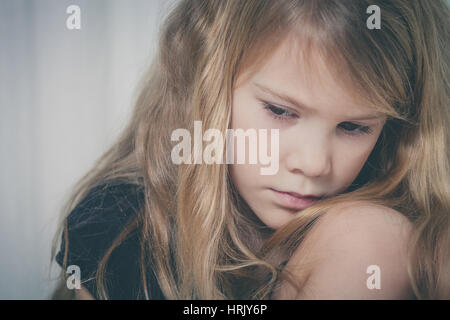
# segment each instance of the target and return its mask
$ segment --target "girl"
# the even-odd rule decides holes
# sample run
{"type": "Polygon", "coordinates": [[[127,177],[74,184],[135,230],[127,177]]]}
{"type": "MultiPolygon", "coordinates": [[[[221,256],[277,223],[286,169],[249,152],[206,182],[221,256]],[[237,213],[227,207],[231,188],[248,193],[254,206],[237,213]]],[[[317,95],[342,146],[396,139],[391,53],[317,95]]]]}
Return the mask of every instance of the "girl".
{"type": "Polygon", "coordinates": [[[80,266],[82,290],[67,290],[65,278],[53,298],[61,298],[66,293],[102,299],[345,299],[433,299],[450,298],[450,265],[449,82],[449,9],[445,1],[398,0],[394,1],[268,0],[226,1],[182,0],[171,13],[163,26],[158,53],[147,74],[130,123],[120,138],[79,183],[67,204],[63,222],[55,240],[62,234],[61,248],[56,259],[65,272],[69,265],[80,266]],[[259,164],[174,164],[171,158],[173,130],[180,128],[192,129],[195,120],[201,121],[204,129],[279,129],[279,170],[275,175],[261,176],[259,164]],[[367,7],[375,4],[380,8],[381,29],[369,29],[367,7]]]}

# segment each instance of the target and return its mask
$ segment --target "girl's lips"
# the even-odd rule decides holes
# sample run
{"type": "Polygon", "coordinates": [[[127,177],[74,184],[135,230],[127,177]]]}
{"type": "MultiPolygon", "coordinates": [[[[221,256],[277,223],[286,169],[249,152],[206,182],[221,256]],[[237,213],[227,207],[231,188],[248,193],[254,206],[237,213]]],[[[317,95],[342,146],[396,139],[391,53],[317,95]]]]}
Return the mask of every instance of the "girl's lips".
{"type": "Polygon", "coordinates": [[[306,197],[294,196],[293,193],[283,192],[274,189],[270,189],[274,194],[276,198],[278,203],[287,208],[295,210],[302,210],[312,205],[320,200],[320,198],[316,197],[306,197]]]}

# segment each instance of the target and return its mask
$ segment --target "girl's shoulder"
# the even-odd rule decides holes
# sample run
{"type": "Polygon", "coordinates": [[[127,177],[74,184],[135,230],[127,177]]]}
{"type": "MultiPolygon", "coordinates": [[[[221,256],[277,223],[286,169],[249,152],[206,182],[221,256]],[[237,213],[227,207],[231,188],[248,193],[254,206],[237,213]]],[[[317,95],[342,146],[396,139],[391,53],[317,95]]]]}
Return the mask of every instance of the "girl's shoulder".
{"type": "MultiPolygon", "coordinates": [[[[73,251],[86,247],[85,252],[100,254],[105,249],[104,247],[109,246],[121,232],[132,218],[136,217],[142,206],[142,195],[139,188],[135,185],[121,183],[123,184],[105,185],[97,186],[89,190],[87,194],[75,207],[66,218],[69,240],[73,241],[69,248],[73,251]]],[[[64,233],[62,239],[64,242],[64,233]]]]}
{"type": "MultiPolygon", "coordinates": [[[[67,266],[74,265],[79,267],[82,283],[90,292],[97,299],[95,276],[100,262],[132,218],[137,217],[143,203],[143,193],[141,187],[131,184],[120,183],[122,184],[104,185],[93,187],[88,193],[69,214],[67,218],[67,225],[68,235],[63,230],[60,249],[55,258],[59,265],[63,266],[66,236],[68,240],[67,266]]],[[[137,264],[140,254],[139,237],[136,229],[127,235],[121,243],[112,251],[107,267],[108,282],[112,284],[111,290],[112,298],[119,298],[124,299],[131,298],[137,289],[135,285],[139,282],[139,268],[137,264]]]]}
{"type": "Polygon", "coordinates": [[[114,184],[104,184],[91,188],[87,194],[68,215],[67,220],[69,226],[76,227],[82,226],[83,224],[104,222],[109,223],[118,220],[127,220],[139,212],[142,203],[143,193],[140,186],[128,183],[116,183],[114,184]]]}
{"type": "MultiPolygon", "coordinates": [[[[318,220],[307,234],[301,245],[294,253],[286,267],[295,273],[305,275],[304,266],[309,266],[304,289],[299,293],[295,293],[295,298],[334,299],[397,299],[412,297],[407,266],[409,240],[413,229],[412,224],[405,215],[391,208],[367,202],[354,202],[332,208],[322,216],[318,220]]],[[[285,287],[285,291],[278,292],[279,297],[285,297],[294,298],[292,288],[285,287]]]]}
{"type": "Polygon", "coordinates": [[[354,201],[341,204],[331,208],[318,220],[317,228],[332,228],[336,233],[346,234],[345,230],[349,231],[351,230],[363,232],[368,232],[379,235],[389,233],[400,234],[407,238],[413,227],[412,222],[407,218],[406,213],[402,213],[392,208],[383,205],[372,203],[368,201],[354,201]]]}

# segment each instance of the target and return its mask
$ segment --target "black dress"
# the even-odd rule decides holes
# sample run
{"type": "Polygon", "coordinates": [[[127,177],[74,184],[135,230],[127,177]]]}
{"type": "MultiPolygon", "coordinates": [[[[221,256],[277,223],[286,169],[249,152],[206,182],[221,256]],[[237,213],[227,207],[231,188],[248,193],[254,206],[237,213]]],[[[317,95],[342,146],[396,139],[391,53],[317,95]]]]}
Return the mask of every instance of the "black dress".
{"type": "MultiPolygon", "coordinates": [[[[80,268],[82,283],[95,298],[99,299],[95,277],[99,262],[129,221],[136,216],[143,203],[143,191],[133,184],[115,184],[117,185],[100,186],[93,188],[83,200],[72,210],[67,219],[69,244],[67,266],[75,265],[80,268]],[[84,279],[94,278],[84,283],[84,279]]],[[[106,267],[105,282],[109,299],[137,300],[145,299],[139,265],[140,250],[139,235],[137,231],[132,231],[120,245],[113,250],[106,267]]],[[[152,270],[147,270],[147,277],[150,299],[165,299],[152,270]]],[[[61,267],[63,263],[65,243],[63,234],[60,249],[56,256],[56,260],[61,267]]]]}

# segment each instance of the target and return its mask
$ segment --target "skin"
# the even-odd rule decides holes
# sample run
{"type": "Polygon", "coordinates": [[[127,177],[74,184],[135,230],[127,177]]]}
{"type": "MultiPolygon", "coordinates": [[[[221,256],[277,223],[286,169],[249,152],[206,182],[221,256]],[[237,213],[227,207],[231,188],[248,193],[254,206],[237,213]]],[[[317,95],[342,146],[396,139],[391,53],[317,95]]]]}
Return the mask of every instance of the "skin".
{"type": "Polygon", "coordinates": [[[346,299],[367,300],[382,299],[388,300],[409,299],[416,299],[411,286],[407,268],[408,258],[407,252],[411,233],[413,228],[408,219],[400,213],[384,206],[367,203],[352,203],[344,207],[335,207],[325,214],[314,226],[300,246],[296,249],[286,265],[285,270],[289,271],[300,280],[302,286],[298,291],[288,281],[281,281],[273,292],[272,298],[281,300],[292,299],[308,300],[313,299],[346,299]],[[376,288],[369,288],[367,281],[371,283],[376,273],[379,277],[378,282],[380,286],[376,288]],[[379,268],[374,272],[373,267],[379,268]]]}
{"type": "MultiPolygon", "coordinates": [[[[231,178],[239,193],[262,223],[275,230],[290,222],[302,210],[294,210],[282,205],[273,190],[328,197],[344,192],[358,175],[373,149],[386,121],[386,117],[365,106],[354,101],[351,94],[342,88],[327,70],[325,62],[313,52],[312,69],[305,68],[288,41],[284,41],[261,68],[237,85],[234,91],[231,124],[231,129],[279,129],[279,172],[274,175],[260,175],[260,164],[230,164],[231,178]],[[296,100],[301,106],[268,93],[261,86],[296,100]],[[274,105],[279,109],[264,110],[262,101],[274,105]],[[359,132],[358,126],[370,127],[370,133],[359,132]],[[284,119],[274,119],[273,112],[284,119]],[[370,120],[366,116],[376,116],[370,120]]],[[[298,278],[306,280],[301,290],[297,291],[287,282],[282,282],[274,291],[272,299],[408,299],[413,297],[407,270],[407,248],[412,228],[408,218],[393,209],[368,203],[353,203],[348,206],[336,206],[323,215],[292,255],[285,268],[298,278]],[[367,267],[377,265],[381,271],[381,288],[369,289],[366,282],[370,276],[367,267]]]]}
{"type": "Polygon", "coordinates": [[[95,300],[95,299],[87,289],[82,285],[81,284],[80,289],[75,290],[75,300],[95,300]]]}
{"type": "MultiPolygon", "coordinates": [[[[231,128],[253,129],[279,129],[279,169],[277,175],[260,175],[261,164],[230,164],[231,177],[237,189],[259,219],[270,228],[277,229],[291,220],[295,214],[295,210],[281,206],[271,188],[281,191],[329,197],[345,191],[358,175],[376,143],[385,122],[386,117],[365,106],[355,103],[349,94],[338,85],[328,71],[324,62],[317,58],[314,59],[314,73],[308,71],[296,56],[289,41],[285,41],[259,70],[234,89],[231,128]],[[275,93],[287,95],[303,105],[298,106],[268,93],[261,87],[268,88],[275,93]],[[364,134],[357,130],[359,126],[370,127],[371,134],[364,134]],[[278,109],[263,109],[262,101],[275,105],[278,109]],[[354,120],[364,118],[368,115],[379,117],[371,120],[354,120]],[[273,110],[285,119],[273,119],[273,110]]],[[[267,142],[270,147],[270,137],[267,142]]]]}

